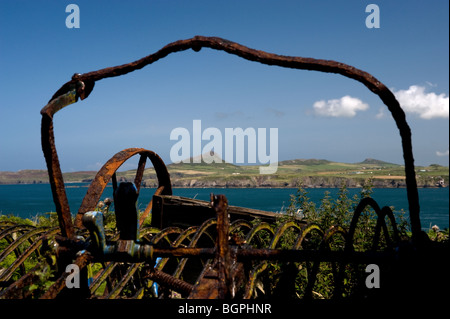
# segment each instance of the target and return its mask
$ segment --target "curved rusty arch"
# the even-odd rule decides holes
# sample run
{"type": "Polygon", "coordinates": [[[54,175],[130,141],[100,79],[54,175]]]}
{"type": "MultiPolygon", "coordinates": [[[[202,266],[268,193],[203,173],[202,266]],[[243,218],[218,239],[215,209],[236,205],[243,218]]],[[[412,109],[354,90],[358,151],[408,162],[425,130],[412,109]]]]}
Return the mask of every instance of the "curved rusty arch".
{"type": "Polygon", "coordinates": [[[192,49],[197,52],[205,47],[229,53],[251,61],[288,68],[316,71],[339,74],[357,81],[364,85],[381,99],[393,116],[401,137],[404,162],[411,227],[414,240],[419,240],[421,231],[419,199],[415,174],[412,147],[411,130],[406,120],[405,114],[393,93],[382,83],[370,74],[354,67],[337,61],[300,57],[283,56],[253,49],[247,47],[231,41],[216,37],[195,36],[189,39],[172,42],[156,52],[133,62],[82,74],[75,74],[70,81],[64,84],[52,97],[47,105],[41,110],[42,118],[41,134],[42,138],[42,146],[50,177],[50,181],[55,204],[58,214],[63,235],[70,237],[74,234],[67,197],[64,188],[64,184],[54,141],[53,126],[53,115],[64,106],[76,102],[79,98],[83,99],[87,98],[93,89],[96,81],[106,78],[119,76],[140,69],[165,57],[172,53],[192,49]]]}
{"type": "Polygon", "coordinates": [[[387,241],[391,243],[391,239],[389,236],[387,226],[385,219],[387,216],[393,227],[393,238],[396,243],[399,239],[399,233],[396,224],[394,215],[391,209],[387,206],[380,208],[377,202],[373,198],[369,197],[364,197],[359,203],[355,209],[353,215],[349,228],[346,241],[345,248],[346,251],[353,251],[353,240],[359,219],[365,209],[368,207],[372,208],[376,214],[377,218],[377,222],[375,228],[375,235],[373,245],[373,250],[375,250],[378,244],[381,230],[382,230],[387,241]]]}
{"type": "MultiPolygon", "coordinates": [[[[155,169],[159,185],[157,191],[158,194],[164,194],[168,195],[172,194],[170,178],[167,168],[162,160],[157,154],[152,151],[140,148],[128,148],[117,153],[105,163],[101,169],[99,170],[91,184],[83,200],[76,216],[75,223],[75,227],[82,227],[82,216],[89,211],[94,210],[104,190],[111,178],[113,178],[113,184],[115,181],[115,174],[121,165],[130,158],[136,155],[140,155],[140,160],[138,166],[135,182],[138,192],[139,192],[141,181],[145,166],[146,159],[149,158],[155,169]]],[[[140,223],[141,224],[150,212],[152,206],[150,202],[142,216],[140,223]]]]}

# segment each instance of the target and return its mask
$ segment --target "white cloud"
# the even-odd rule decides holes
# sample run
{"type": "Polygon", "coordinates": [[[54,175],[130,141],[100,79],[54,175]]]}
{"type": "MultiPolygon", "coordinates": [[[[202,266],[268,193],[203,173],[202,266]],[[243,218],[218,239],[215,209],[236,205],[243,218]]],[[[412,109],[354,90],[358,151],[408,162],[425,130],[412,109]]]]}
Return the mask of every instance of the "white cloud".
{"type": "Polygon", "coordinates": [[[444,151],[446,152],[442,152],[438,151],[437,150],[436,155],[441,157],[445,156],[449,156],[449,150],[444,151]]]}
{"type": "Polygon", "coordinates": [[[438,95],[434,92],[426,93],[424,87],[416,85],[412,85],[406,90],[400,90],[394,93],[404,111],[410,113],[418,114],[422,119],[445,118],[449,118],[449,97],[443,93],[438,95]]]}
{"type": "Polygon", "coordinates": [[[368,109],[369,105],[363,102],[359,99],[347,95],[339,99],[334,99],[326,101],[322,100],[318,101],[313,104],[314,111],[316,115],[330,117],[354,117],[357,111],[364,111],[368,109]]]}

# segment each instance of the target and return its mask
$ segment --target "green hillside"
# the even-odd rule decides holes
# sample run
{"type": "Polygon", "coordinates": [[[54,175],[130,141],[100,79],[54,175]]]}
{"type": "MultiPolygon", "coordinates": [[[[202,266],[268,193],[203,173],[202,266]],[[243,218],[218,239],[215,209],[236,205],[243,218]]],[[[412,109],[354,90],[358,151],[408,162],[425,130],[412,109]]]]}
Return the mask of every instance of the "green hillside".
{"type": "MultiPolygon", "coordinates": [[[[224,162],[220,163],[180,163],[167,165],[171,178],[174,187],[296,187],[301,183],[310,187],[339,187],[344,183],[349,187],[358,187],[368,179],[372,179],[375,187],[405,187],[404,166],[370,158],[358,163],[345,163],[329,161],[324,159],[296,159],[278,162],[277,173],[269,175],[261,175],[259,171],[260,165],[236,165],[224,162]]],[[[416,174],[419,187],[435,187],[440,183],[447,187],[449,176],[449,168],[434,164],[426,167],[416,167],[416,174]]],[[[41,183],[48,183],[48,175],[46,170],[22,170],[17,172],[0,172],[0,184],[41,183]]],[[[65,183],[76,182],[89,182],[95,177],[96,171],[82,171],[78,172],[63,173],[65,183]]],[[[156,176],[153,168],[146,168],[143,179],[144,187],[155,187],[157,183],[156,176]]],[[[117,173],[119,180],[134,180],[135,170],[130,170],[117,173]]]]}
{"type": "MultiPolygon", "coordinates": [[[[312,187],[340,187],[344,182],[349,187],[358,187],[370,178],[376,187],[405,187],[404,166],[373,159],[367,159],[358,163],[346,163],[334,162],[322,159],[297,159],[279,162],[277,173],[269,175],[260,175],[259,170],[259,165],[243,165],[239,166],[227,163],[187,163],[171,164],[167,166],[174,186],[179,187],[297,187],[300,183],[312,187]]],[[[448,167],[433,165],[427,167],[416,167],[419,187],[435,187],[441,179],[447,186],[449,173],[448,167]]],[[[146,186],[154,187],[157,183],[153,169],[147,169],[143,179],[146,186]]],[[[118,176],[128,180],[133,180],[135,170],[119,173],[118,176]]]]}

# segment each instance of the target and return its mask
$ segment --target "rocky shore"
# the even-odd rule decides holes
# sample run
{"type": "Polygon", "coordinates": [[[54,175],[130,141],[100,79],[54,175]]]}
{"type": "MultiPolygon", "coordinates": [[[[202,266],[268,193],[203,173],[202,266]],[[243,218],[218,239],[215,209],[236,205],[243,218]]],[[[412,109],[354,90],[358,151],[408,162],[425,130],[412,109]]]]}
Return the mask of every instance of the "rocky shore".
{"type": "MultiPolygon", "coordinates": [[[[251,178],[250,179],[216,180],[190,179],[172,180],[173,187],[186,188],[297,188],[301,183],[304,187],[311,188],[340,188],[343,184],[348,188],[359,188],[363,186],[366,181],[366,179],[326,177],[318,177],[312,176],[303,178],[302,181],[295,179],[289,182],[285,181],[280,181],[268,179],[263,181],[259,181],[251,178]]],[[[373,187],[378,188],[402,188],[406,187],[406,181],[403,179],[378,179],[371,180],[373,187]]],[[[418,182],[418,188],[428,188],[449,187],[443,182],[429,180],[418,182]]],[[[157,187],[157,180],[143,180],[143,187],[157,187]]]]}
{"type": "MultiPolygon", "coordinates": [[[[307,160],[298,159],[280,162],[277,174],[259,174],[259,166],[238,166],[226,163],[212,165],[206,164],[171,164],[167,167],[169,171],[173,187],[194,188],[296,188],[300,185],[310,188],[339,188],[344,185],[348,188],[360,188],[370,179],[374,188],[401,188],[406,187],[403,166],[372,159],[367,159],[362,162],[353,164],[332,162],[325,160],[317,160],[313,159],[307,160]]],[[[426,167],[416,167],[416,178],[418,187],[427,188],[448,187],[449,181],[448,167],[433,164],[426,167]]],[[[44,170],[22,170],[15,172],[0,172],[0,184],[49,184],[48,172],[44,170]]],[[[66,184],[83,182],[87,183],[91,182],[97,173],[96,171],[80,171],[74,172],[62,173],[66,184]]],[[[150,167],[144,174],[142,183],[143,187],[157,187],[156,172],[150,167]]],[[[118,181],[134,181],[136,170],[117,172],[118,181]]]]}

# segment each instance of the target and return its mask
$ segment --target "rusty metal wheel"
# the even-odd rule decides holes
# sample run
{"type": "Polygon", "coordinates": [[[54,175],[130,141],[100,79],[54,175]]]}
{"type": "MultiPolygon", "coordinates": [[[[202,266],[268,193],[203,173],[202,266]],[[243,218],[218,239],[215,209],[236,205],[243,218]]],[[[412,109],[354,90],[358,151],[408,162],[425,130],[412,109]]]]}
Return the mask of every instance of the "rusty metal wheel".
{"type": "MultiPolygon", "coordinates": [[[[138,195],[140,188],[147,158],[151,161],[155,169],[158,181],[158,187],[154,195],[172,195],[172,190],[169,173],[162,159],[157,154],[152,151],[141,148],[129,148],[115,154],[112,158],[108,160],[98,172],[94,179],[91,183],[79,209],[75,219],[75,227],[82,228],[82,217],[86,212],[94,210],[97,205],[104,190],[108,183],[112,180],[113,188],[117,188],[116,172],[123,163],[132,157],[139,154],[140,158],[134,181],[138,195]]],[[[152,208],[152,200],[150,200],[144,212],[141,216],[139,222],[139,226],[141,226],[149,214],[152,208]]]]}

